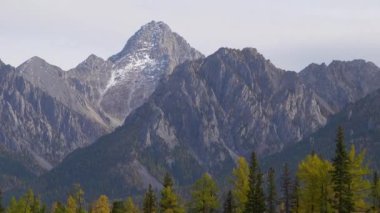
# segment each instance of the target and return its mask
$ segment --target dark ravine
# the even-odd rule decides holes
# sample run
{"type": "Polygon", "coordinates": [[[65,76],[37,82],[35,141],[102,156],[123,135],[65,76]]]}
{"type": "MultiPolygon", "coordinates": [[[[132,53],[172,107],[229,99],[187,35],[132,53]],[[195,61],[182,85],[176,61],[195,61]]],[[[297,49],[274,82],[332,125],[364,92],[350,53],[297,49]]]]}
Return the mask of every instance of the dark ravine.
{"type": "MultiPolygon", "coordinates": [[[[57,198],[73,184],[77,182],[82,184],[90,199],[104,192],[112,198],[118,198],[133,194],[141,194],[149,182],[156,187],[160,187],[159,181],[166,171],[170,172],[180,186],[188,186],[206,170],[224,184],[234,164],[234,160],[238,155],[247,156],[253,149],[263,157],[305,138],[325,125],[329,118],[337,112],[339,108],[367,94],[377,87],[369,81],[368,89],[362,89],[352,100],[350,91],[356,91],[360,86],[356,85],[354,78],[345,80],[345,86],[339,87],[337,95],[345,96],[337,102],[325,100],[322,93],[318,94],[315,90],[320,83],[307,81],[314,73],[305,71],[299,74],[278,69],[254,49],[248,48],[241,50],[223,48],[208,57],[179,65],[172,74],[163,80],[148,101],[127,117],[123,125],[112,133],[101,138],[91,146],[75,151],[57,167],[36,182],[35,189],[50,198],[57,198]]],[[[379,69],[372,64],[354,60],[353,62],[333,62],[346,68],[340,70],[331,81],[341,81],[346,72],[366,72],[373,77],[380,76],[379,69]],[[351,65],[360,62],[360,66],[351,65]]]]}

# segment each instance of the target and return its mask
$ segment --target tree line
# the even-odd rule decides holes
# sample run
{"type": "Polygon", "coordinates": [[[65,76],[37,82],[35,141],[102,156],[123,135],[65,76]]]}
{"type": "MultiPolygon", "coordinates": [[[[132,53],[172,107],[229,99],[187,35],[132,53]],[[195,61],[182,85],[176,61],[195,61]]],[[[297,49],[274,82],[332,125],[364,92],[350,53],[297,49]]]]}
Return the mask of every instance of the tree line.
{"type": "Polygon", "coordinates": [[[357,152],[352,144],[349,150],[345,148],[343,130],[340,126],[337,131],[335,155],[332,160],[327,160],[314,153],[309,155],[298,164],[298,168],[293,178],[286,163],[284,164],[280,177],[281,186],[277,189],[276,182],[276,172],[272,167],[267,172],[262,172],[255,153],[253,152],[248,163],[245,158],[239,156],[235,167],[232,172],[231,188],[221,203],[218,187],[212,176],[206,173],[194,183],[191,189],[191,199],[185,203],[176,192],[173,181],[169,174],[165,175],[162,188],[158,197],[150,184],[140,206],[135,203],[132,197],[128,197],[125,201],[110,201],[106,195],[102,195],[96,200],[86,207],[84,197],[84,193],[79,185],[75,185],[73,191],[67,198],[66,203],[56,202],[48,209],[34,193],[30,190],[17,200],[13,197],[6,208],[0,205],[0,213],[43,213],[47,212],[56,213],[180,213],[188,212],[201,213],[223,212],[228,213],[273,213],[277,212],[290,213],[322,213],[337,212],[341,213],[362,212],[380,212],[380,181],[377,173],[370,170],[365,161],[365,150],[357,152]]]}

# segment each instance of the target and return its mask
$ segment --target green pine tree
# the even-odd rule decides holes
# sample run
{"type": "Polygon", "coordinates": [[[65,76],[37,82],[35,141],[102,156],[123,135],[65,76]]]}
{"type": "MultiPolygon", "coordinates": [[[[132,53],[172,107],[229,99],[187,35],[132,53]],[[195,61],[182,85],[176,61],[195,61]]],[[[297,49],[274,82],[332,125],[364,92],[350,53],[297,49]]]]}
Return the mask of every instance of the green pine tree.
{"type": "Polygon", "coordinates": [[[235,206],[233,196],[231,191],[229,191],[223,205],[223,213],[233,213],[237,212],[235,210],[235,206]]]}
{"type": "Polygon", "coordinates": [[[257,205],[255,202],[256,190],[256,186],[258,169],[258,165],[256,157],[256,154],[253,152],[251,155],[251,160],[249,170],[249,187],[247,195],[247,201],[245,205],[245,209],[244,212],[247,213],[251,213],[256,211],[257,205]]]}
{"type": "Polygon", "coordinates": [[[4,213],[5,211],[4,206],[3,208],[3,204],[2,191],[0,187],[0,213],[4,213]]]}
{"type": "Polygon", "coordinates": [[[270,213],[274,213],[276,212],[276,208],[277,196],[275,182],[275,170],[272,168],[270,168],[268,172],[268,176],[267,197],[267,206],[268,208],[267,212],[270,213]]]}
{"type": "Polygon", "coordinates": [[[380,210],[380,181],[378,175],[379,174],[375,171],[373,176],[373,180],[371,188],[371,200],[372,206],[371,208],[373,212],[379,212],[380,210]]]}
{"type": "Polygon", "coordinates": [[[350,162],[348,156],[344,143],[344,135],[343,128],[339,127],[337,132],[336,145],[335,156],[333,160],[332,182],[335,198],[333,204],[334,209],[340,213],[349,213],[353,211],[354,204],[353,201],[353,196],[351,188],[351,182],[352,178],[350,174],[349,167],[350,162]]]}
{"type": "Polygon", "coordinates": [[[299,213],[300,204],[299,187],[299,181],[297,176],[294,181],[293,188],[292,186],[291,199],[291,212],[294,213],[299,213]]]}
{"type": "Polygon", "coordinates": [[[157,212],[156,201],[156,197],[154,192],[153,191],[151,184],[149,184],[149,186],[144,198],[143,205],[143,212],[146,213],[155,213],[157,212]]]}
{"type": "Polygon", "coordinates": [[[161,191],[160,208],[160,212],[164,212],[178,213],[184,212],[184,210],[179,204],[178,196],[175,193],[173,187],[173,181],[169,175],[170,174],[166,174],[164,180],[163,188],[161,191]]]}
{"type": "Polygon", "coordinates": [[[111,213],[125,213],[126,211],[124,204],[124,202],[122,201],[114,201],[112,205],[112,209],[111,213]]]}
{"type": "Polygon", "coordinates": [[[260,170],[261,169],[258,169],[256,186],[255,188],[256,194],[255,198],[256,208],[256,212],[259,213],[264,213],[266,210],[265,200],[265,196],[263,188],[263,175],[260,170]]]}
{"type": "Polygon", "coordinates": [[[285,163],[283,168],[282,183],[282,201],[284,204],[285,209],[285,213],[290,213],[291,207],[291,201],[290,197],[291,187],[291,179],[289,170],[288,165],[289,164],[285,163]]]}
{"type": "Polygon", "coordinates": [[[163,187],[173,187],[173,181],[169,173],[166,173],[164,177],[163,187]]]}
{"type": "Polygon", "coordinates": [[[247,195],[247,201],[245,205],[245,209],[244,212],[246,213],[250,213],[254,212],[261,213],[265,211],[265,198],[262,187],[262,175],[260,171],[258,163],[256,158],[256,154],[253,152],[251,156],[251,162],[249,170],[249,187],[247,195]]]}

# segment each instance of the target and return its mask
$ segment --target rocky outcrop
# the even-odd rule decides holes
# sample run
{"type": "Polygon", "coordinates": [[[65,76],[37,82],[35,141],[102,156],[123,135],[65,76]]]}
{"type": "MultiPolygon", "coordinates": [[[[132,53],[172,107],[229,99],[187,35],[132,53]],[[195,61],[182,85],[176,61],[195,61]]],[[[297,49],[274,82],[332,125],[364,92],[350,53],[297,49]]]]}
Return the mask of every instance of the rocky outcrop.
{"type": "MultiPolygon", "coordinates": [[[[108,120],[101,116],[97,109],[87,98],[77,90],[78,88],[74,86],[70,83],[71,78],[68,79],[69,73],[62,70],[58,67],[48,63],[44,60],[38,57],[33,57],[21,65],[17,69],[17,73],[33,85],[52,97],[67,107],[76,112],[81,114],[89,119],[91,119],[98,123],[102,124],[104,128],[108,128],[109,124],[108,120]]],[[[79,75],[77,81],[82,80],[84,83],[83,75],[79,75]]],[[[78,66],[78,73],[84,65],[83,66],[83,63],[78,66]]]]}
{"type": "Polygon", "coordinates": [[[87,59],[74,68],[64,73],[70,85],[77,91],[81,94],[95,106],[98,104],[101,99],[102,93],[106,86],[108,81],[111,76],[111,70],[113,63],[105,60],[95,55],[90,55],[87,59]]]}
{"type": "Polygon", "coordinates": [[[43,86],[37,87],[12,67],[8,65],[1,65],[0,68],[0,105],[0,117],[1,121],[0,130],[0,139],[3,147],[10,152],[17,153],[23,157],[25,165],[37,174],[50,169],[58,163],[64,157],[70,152],[75,149],[87,145],[89,141],[93,141],[101,135],[106,133],[105,127],[73,109],[43,90],[43,86]]]}
{"type": "Polygon", "coordinates": [[[338,112],[348,103],[352,103],[372,92],[380,87],[378,83],[380,80],[380,68],[373,64],[373,63],[362,60],[355,60],[351,61],[334,61],[330,64],[328,66],[324,64],[319,65],[315,64],[310,65],[300,72],[300,76],[302,80],[307,86],[311,88],[330,106],[333,111],[338,112]]]}

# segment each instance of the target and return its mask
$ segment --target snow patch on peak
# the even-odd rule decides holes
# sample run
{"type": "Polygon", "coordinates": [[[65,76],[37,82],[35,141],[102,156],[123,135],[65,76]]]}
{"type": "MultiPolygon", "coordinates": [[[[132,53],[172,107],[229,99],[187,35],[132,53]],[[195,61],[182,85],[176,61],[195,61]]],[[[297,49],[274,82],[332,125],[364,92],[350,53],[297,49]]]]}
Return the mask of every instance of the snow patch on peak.
{"type": "Polygon", "coordinates": [[[111,77],[108,82],[104,90],[103,94],[110,88],[119,84],[126,81],[133,81],[133,79],[140,79],[137,76],[145,75],[154,76],[156,69],[161,64],[157,60],[152,58],[151,55],[152,49],[156,47],[156,42],[149,40],[142,40],[138,42],[138,46],[132,54],[131,53],[127,54],[116,61],[113,66],[111,72],[111,77]]]}
{"type": "Polygon", "coordinates": [[[129,78],[131,73],[134,72],[138,72],[143,70],[146,68],[151,68],[156,66],[157,64],[156,60],[149,58],[151,57],[147,54],[146,54],[141,57],[135,58],[131,58],[130,63],[126,64],[127,65],[121,68],[112,70],[111,75],[111,77],[108,82],[106,86],[105,91],[121,82],[123,82],[129,78]]]}

